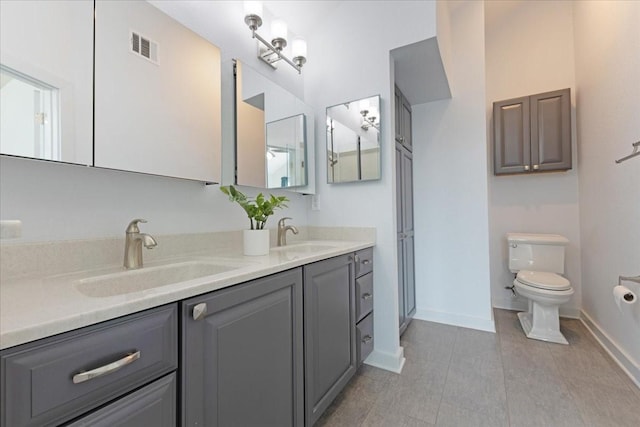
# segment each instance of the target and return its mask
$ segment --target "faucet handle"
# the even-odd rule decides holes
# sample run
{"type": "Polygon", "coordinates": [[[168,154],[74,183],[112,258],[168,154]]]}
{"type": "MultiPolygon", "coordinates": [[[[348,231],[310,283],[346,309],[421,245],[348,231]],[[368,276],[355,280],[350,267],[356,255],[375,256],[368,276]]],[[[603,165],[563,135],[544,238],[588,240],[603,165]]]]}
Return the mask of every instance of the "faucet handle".
{"type": "Polygon", "coordinates": [[[126,230],[126,233],[139,233],[140,231],[138,225],[138,223],[147,223],[147,220],[143,219],[133,219],[129,224],[126,230]]]}

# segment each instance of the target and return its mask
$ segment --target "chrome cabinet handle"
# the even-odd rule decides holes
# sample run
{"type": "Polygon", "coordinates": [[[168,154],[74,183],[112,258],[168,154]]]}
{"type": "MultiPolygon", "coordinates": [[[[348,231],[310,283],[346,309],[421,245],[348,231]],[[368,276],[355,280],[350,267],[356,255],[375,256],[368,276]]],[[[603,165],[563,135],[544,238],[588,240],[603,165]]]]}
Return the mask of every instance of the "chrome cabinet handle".
{"type": "Polygon", "coordinates": [[[356,254],[354,258],[356,263],[360,263],[360,257],[356,254]]]}
{"type": "Polygon", "coordinates": [[[533,167],[534,170],[538,170],[539,169],[539,165],[538,164],[534,164],[533,167]]]}
{"type": "Polygon", "coordinates": [[[361,298],[364,300],[368,300],[372,298],[372,295],[370,293],[367,293],[363,294],[361,298]]]}
{"type": "Polygon", "coordinates": [[[113,373],[125,366],[130,364],[137,360],[141,357],[141,351],[137,351],[129,354],[123,358],[108,364],[89,371],[83,371],[78,373],[73,376],[72,380],[75,385],[98,377],[113,373]]]}
{"type": "Polygon", "coordinates": [[[203,319],[206,315],[207,313],[207,304],[205,303],[201,303],[194,306],[192,316],[195,321],[203,319]]]}
{"type": "Polygon", "coordinates": [[[373,338],[369,335],[367,335],[362,338],[362,343],[366,344],[370,342],[372,339],[373,338]]]}
{"type": "Polygon", "coordinates": [[[530,170],[530,166],[529,165],[525,165],[524,168],[525,171],[529,171],[530,170]]]}
{"type": "Polygon", "coordinates": [[[372,262],[368,259],[364,259],[366,260],[362,260],[361,262],[363,265],[367,265],[371,263],[372,262]]]}

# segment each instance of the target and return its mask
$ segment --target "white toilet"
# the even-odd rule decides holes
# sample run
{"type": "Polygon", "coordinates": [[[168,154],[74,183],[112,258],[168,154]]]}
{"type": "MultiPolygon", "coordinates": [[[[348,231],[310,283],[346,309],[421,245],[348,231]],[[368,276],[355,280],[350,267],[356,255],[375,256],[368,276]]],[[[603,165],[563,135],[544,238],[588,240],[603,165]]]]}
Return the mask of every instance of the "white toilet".
{"type": "Polygon", "coordinates": [[[518,313],[521,325],[528,338],[563,344],[569,343],[559,330],[559,305],[568,302],[574,291],[569,281],[560,275],[564,272],[564,259],[565,247],[568,243],[568,239],[562,236],[553,234],[538,234],[508,233],[507,238],[509,250],[509,270],[517,275],[513,283],[516,293],[528,299],[529,307],[527,312],[518,313]]]}

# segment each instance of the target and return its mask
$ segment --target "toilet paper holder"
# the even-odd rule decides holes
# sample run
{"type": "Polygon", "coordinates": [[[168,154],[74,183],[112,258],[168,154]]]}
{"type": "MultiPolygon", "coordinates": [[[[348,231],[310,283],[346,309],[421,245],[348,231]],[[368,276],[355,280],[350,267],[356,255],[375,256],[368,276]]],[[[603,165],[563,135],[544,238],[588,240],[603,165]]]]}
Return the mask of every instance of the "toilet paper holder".
{"type": "Polygon", "coordinates": [[[640,284],[640,275],[636,276],[626,276],[628,277],[623,276],[619,276],[618,285],[622,285],[622,282],[625,281],[629,281],[634,282],[640,284]]]}

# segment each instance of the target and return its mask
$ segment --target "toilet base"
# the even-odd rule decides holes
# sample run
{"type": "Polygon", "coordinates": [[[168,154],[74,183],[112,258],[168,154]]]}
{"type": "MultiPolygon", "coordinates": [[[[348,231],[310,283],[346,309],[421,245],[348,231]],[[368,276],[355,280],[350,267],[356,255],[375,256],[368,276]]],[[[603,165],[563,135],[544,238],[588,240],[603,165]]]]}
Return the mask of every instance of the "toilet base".
{"type": "Polygon", "coordinates": [[[568,342],[559,329],[558,307],[541,307],[534,303],[530,303],[530,312],[521,312],[517,314],[521,325],[527,338],[568,345],[568,342]]]}

